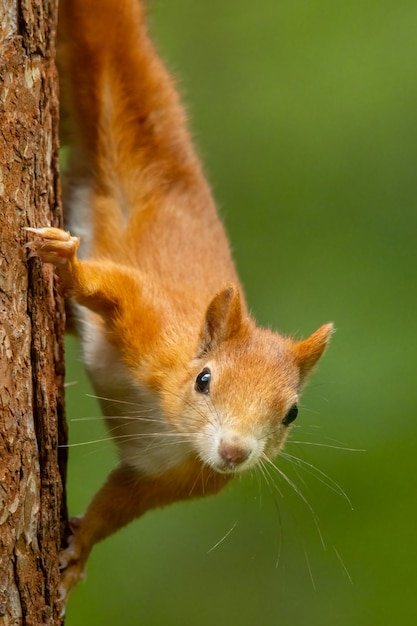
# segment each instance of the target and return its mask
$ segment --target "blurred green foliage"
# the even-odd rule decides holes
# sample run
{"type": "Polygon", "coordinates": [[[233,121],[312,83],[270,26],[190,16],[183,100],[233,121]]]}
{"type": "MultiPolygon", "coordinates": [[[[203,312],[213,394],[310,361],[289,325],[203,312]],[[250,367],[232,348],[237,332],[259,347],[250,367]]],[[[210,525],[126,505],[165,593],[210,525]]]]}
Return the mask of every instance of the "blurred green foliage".
{"type": "MultiPolygon", "coordinates": [[[[304,337],[322,323],[333,319],[339,331],[303,398],[303,409],[286,450],[303,461],[297,465],[283,458],[278,463],[303,493],[303,498],[277,475],[266,480],[254,472],[215,498],[179,505],[149,514],[94,549],[89,563],[87,582],[78,588],[69,604],[67,626],[161,625],[318,626],[402,626],[416,623],[415,522],[417,507],[415,491],[417,423],[415,410],[417,246],[417,3],[413,0],[349,0],[262,0],[258,2],[154,0],[150,20],[162,54],[176,74],[189,111],[195,137],[228,229],[238,266],[253,313],[262,324],[304,337]]],[[[81,512],[116,461],[111,441],[71,448],[68,503],[73,514],[81,512]]],[[[68,341],[68,381],[80,381],[67,389],[69,419],[99,417],[99,408],[87,393],[76,343],[68,341]]],[[[106,436],[100,420],[71,421],[71,443],[83,443],[106,436]]]]}

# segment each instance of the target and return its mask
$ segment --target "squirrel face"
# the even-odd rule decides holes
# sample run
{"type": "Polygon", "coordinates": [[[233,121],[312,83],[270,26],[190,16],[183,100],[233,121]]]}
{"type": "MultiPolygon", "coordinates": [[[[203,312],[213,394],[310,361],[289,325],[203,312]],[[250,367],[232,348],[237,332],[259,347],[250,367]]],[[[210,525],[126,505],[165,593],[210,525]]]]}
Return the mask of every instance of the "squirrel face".
{"type": "Polygon", "coordinates": [[[237,473],[253,467],[264,458],[271,459],[275,457],[283,445],[290,429],[290,424],[296,419],[299,387],[301,380],[295,357],[291,357],[291,341],[264,330],[252,329],[222,346],[194,364],[194,372],[184,384],[189,386],[181,412],[181,424],[185,425],[199,458],[216,471],[222,473],[237,473]]]}
{"type": "Polygon", "coordinates": [[[218,295],[209,306],[200,336],[195,359],[187,363],[177,361],[170,373],[159,378],[157,387],[165,422],[174,432],[182,434],[185,448],[216,472],[232,474],[252,468],[263,460],[271,460],[279,453],[288,435],[292,422],[297,418],[299,393],[308,374],[325,349],[333,329],[331,324],[322,326],[306,340],[298,341],[256,326],[252,318],[242,315],[238,290],[229,287],[218,295]]]}

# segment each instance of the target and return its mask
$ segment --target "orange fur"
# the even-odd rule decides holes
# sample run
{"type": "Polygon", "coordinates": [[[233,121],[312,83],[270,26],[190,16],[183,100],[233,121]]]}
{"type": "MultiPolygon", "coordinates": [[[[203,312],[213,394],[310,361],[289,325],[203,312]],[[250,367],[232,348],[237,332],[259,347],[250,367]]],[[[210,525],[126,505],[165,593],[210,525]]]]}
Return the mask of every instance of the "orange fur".
{"type": "Polygon", "coordinates": [[[80,260],[77,256],[79,239],[63,231],[49,228],[34,230],[33,253],[58,266],[63,282],[75,301],[85,362],[97,394],[109,398],[101,403],[110,428],[117,422],[120,467],[114,471],[75,526],[68,549],[62,554],[64,599],[81,575],[92,545],[150,509],[176,501],[217,492],[237,473],[277,454],[285,442],[303,382],[324,351],[332,332],[332,324],[324,325],[309,338],[299,342],[258,327],[248,314],[244,296],[236,274],[227,239],[190,138],[172,77],[166,71],[148,37],[142,7],[136,0],[103,0],[98,4],[92,0],[62,0],[60,16],[60,35],[62,91],[70,114],[71,149],[66,198],[67,219],[75,233],[81,232],[80,260]],[[138,410],[136,420],[129,415],[136,406],[138,410]],[[123,415],[123,403],[129,406],[123,415]]]}

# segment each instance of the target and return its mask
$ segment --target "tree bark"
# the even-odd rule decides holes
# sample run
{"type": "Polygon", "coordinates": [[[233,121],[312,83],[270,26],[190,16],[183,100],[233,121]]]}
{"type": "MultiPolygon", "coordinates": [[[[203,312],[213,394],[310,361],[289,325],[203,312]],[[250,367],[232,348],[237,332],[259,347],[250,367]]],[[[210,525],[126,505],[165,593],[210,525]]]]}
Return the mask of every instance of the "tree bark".
{"type": "Polygon", "coordinates": [[[54,60],[57,11],[57,0],[0,0],[0,624],[11,625],[60,624],[58,594],[59,575],[58,556],[66,518],[64,486],[66,458],[58,444],[67,442],[63,408],[63,335],[64,315],[62,299],[57,295],[51,266],[42,266],[37,259],[27,260],[24,226],[62,225],[58,176],[58,132],[57,79],[54,60]]]}

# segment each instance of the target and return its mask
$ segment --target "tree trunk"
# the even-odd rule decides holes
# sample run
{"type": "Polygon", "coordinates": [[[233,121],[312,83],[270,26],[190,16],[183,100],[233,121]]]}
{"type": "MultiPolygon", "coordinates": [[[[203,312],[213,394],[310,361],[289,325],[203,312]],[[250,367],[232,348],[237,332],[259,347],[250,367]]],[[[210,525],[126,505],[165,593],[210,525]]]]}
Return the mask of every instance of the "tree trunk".
{"type": "Polygon", "coordinates": [[[61,215],[58,177],[57,98],[57,81],[54,61],[57,0],[0,0],[0,625],[60,624],[58,597],[59,574],[57,557],[66,518],[64,490],[65,457],[58,445],[66,442],[63,408],[63,303],[57,295],[51,266],[42,266],[37,259],[27,260],[24,226],[61,225],[61,215]]]}

